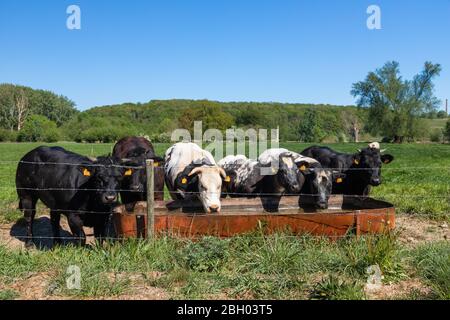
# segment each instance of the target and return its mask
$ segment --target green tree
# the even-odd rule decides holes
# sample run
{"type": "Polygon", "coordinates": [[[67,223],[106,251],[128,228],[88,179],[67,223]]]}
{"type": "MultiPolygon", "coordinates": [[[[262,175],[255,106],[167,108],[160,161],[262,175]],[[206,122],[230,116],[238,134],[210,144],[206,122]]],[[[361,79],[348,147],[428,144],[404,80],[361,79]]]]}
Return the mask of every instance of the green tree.
{"type": "Polygon", "coordinates": [[[183,111],[178,119],[178,121],[181,127],[190,130],[188,131],[193,131],[194,123],[196,121],[202,121],[203,130],[212,129],[217,129],[223,131],[232,127],[235,123],[234,119],[230,114],[223,112],[221,106],[215,102],[207,101],[202,101],[200,106],[197,106],[192,108],[188,108],[183,111]]]}
{"type": "Polygon", "coordinates": [[[51,142],[55,142],[59,140],[59,132],[56,123],[43,116],[39,115],[32,115],[27,118],[24,124],[23,128],[19,133],[17,139],[21,142],[35,142],[40,141],[51,142]]]}
{"type": "Polygon", "coordinates": [[[59,96],[49,91],[39,90],[35,90],[31,88],[23,86],[8,84],[0,84],[0,128],[10,129],[11,130],[15,129],[20,130],[29,115],[35,114],[44,116],[53,121],[59,126],[66,122],[70,119],[78,112],[75,108],[74,102],[63,96],[59,96]]]}
{"type": "Polygon", "coordinates": [[[351,93],[354,97],[358,97],[357,102],[358,106],[369,108],[367,128],[372,134],[380,134],[392,138],[395,142],[399,143],[403,142],[405,138],[411,140],[416,137],[418,123],[417,118],[424,113],[429,112],[436,109],[439,104],[439,100],[434,95],[434,88],[433,79],[440,74],[441,66],[430,62],[425,63],[423,71],[415,76],[412,80],[405,80],[401,77],[398,62],[393,61],[387,63],[380,69],[369,73],[365,80],[355,83],[352,88],[351,93]]]}

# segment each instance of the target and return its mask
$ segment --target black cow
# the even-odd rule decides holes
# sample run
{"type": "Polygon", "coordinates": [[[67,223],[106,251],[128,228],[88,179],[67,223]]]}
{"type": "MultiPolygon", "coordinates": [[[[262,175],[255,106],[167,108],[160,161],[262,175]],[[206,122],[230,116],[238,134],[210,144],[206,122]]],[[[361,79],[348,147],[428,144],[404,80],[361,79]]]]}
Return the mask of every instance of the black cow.
{"type": "Polygon", "coordinates": [[[113,149],[113,156],[122,159],[126,158],[128,161],[123,164],[129,166],[126,177],[124,179],[121,187],[122,191],[120,192],[122,203],[127,204],[132,204],[138,201],[147,201],[147,181],[145,165],[145,161],[148,159],[153,159],[155,168],[154,171],[154,188],[155,192],[154,196],[155,200],[164,200],[164,159],[156,155],[153,146],[150,141],[142,137],[126,137],[117,142],[113,149]]]}
{"type": "Polygon", "coordinates": [[[25,155],[19,162],[16,174],[16,187],[19,198],[19,208],[23,211],[27,226],[27,232],[26,247],[33,246],[33,222],[36,211],[36,204],[39,199],[50,209],[51,220],[54,242],[61,242],[59,230],[60,214],[66,215],[73,235],[79,239],[79,243],[85,245],[86,237],[82,226],[94,227],[95,237],[102,239],[105,234],[105,229],[112,207],[117,201],[120,183],[124,174],[124,169],[118,165],[120,159],[109,157],[101,157],[93,159],[68,151],[60,147],[38,147],[25,155]]]}
{"type": "Polygon", "coordinates": [[[381,168],[382,164],[387,164],[393,161],[394,157],[389,154],[381,154],[385,150],[380,150],[378,143],[371,143],[370,145],[354,154],[348,154],[335,151],[328,147],[313,146],[306,149],[301,152],[302,155],[313,158],[319,161],[323,167],[333,169],[345,174],[345,177],[342,183],[334,183],[332,193],[335,194],[369,196],[371,186],[377,186],[381,184],[381,168]]]}

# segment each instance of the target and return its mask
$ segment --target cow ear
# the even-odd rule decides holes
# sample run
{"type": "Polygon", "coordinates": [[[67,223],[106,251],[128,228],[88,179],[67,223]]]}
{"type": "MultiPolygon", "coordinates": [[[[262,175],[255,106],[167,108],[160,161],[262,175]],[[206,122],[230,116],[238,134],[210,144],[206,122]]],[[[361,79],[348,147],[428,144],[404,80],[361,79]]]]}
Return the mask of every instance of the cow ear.
{"type": "Polygon", "coordinates": [[[352,163],[355,165],[359,165],[361,160],[360,159],[360,155],[358,154],[354,154],[356,155],[353,155],[352,163]]]}
{"type": "Polygon", "coordinates": [[[125,168],[123,175],[124,176],[131,176],[134,172],[135,171],[131,168],[125,168]]]}
{"type": "Polygon", "coordinates": [[[344,173],[337,172],[333,172],[333,183],[335,183],[339,184],[343,183],[346,176],[344,173]]]}
{"type": "Polygon", "coordinates": [[[163,167],[164,165],[164,159],[160,157],[153,157],[154,163],[154,167],[163,167]]]}
{"type": "Polygon", "coordinates": [[[95,170],[93,166],[80,166],[79,169],[82,175],[86,177],[90,177],[94,174],[94,170],[95,170]]]}
{"type": "Polygon", "coordinates": [[[310,166],[310,163],[306,161],[300,161],[296,163],[298,170],[304,174],[307,174],[312,173],[310,166]]]}
{"type": "Polygon", "coordinates": [[[384,154],[386,155],[381,155],[381,160],[384,164],[388,164],[394,160],[394,157],[393,156],[389,154],[384,154]]]}

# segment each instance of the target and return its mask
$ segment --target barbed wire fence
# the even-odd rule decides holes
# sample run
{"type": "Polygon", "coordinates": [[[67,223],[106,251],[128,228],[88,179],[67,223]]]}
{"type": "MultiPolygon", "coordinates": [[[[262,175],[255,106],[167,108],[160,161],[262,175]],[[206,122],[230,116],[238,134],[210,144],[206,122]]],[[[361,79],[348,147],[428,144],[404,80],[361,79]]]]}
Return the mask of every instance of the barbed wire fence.
{"type": "MultiPolygon", "coordinates": [[[[111,163],[107,165],[103,164],[77,163],[45,162],[2,160],[0,164],[7,164],[12,165],[21,163],[26,164],[32,164],[42,166],[59,166],[94,167],[104,167],[131,168],[139,170],[146,169],[146,166],[134,166],[111,163]]],[[[110,191],[119,192],[131,192],[135,193],[136,189],[116,189],[112,190],[106,189],[78,188],[45,187],[37,188],[18,187],[14,185],[1,185],[0,190],[52,191],[73,191],[96,192],[106,192],[110,191]]],[[[243,198],[248,197],[295,196],[319,196],[319,194],[303,193],[253,193],[231,192],[221,192],[217,195],[238,196],[243,198]]],[[[446,199],[450,201],[450,183],[448,186],[449,193],[438,195],[420,195],[404,193],[387,196],[385,195],[377,196],[378,199],[386,200],[403,198],[422,199],[446,199]]],[[[97,214],[112,215],[112,210],[108,211],[83,210],[69,209],[54,209],[53,211],[64,214],[77,214],[81,215],[90,214],[97,214]]],[[[392,167],[382,168],[385,170],[406,172],[414,170],[424,169],[431,170],[450,170],[450,167],[434,166],[423,167],[417,166],[396,168],[392,167]]],[[[25,240],[30,238],[38,240],[52,239],[67,240],[82,240],[83,238],[73,236],[67,237],[37,236],[30,237],[28,236],[17,235],[16,238],[25,240]]],[[[194,196],[199,195],[201,192],[177,191],[170,191],[170,193],[194,196]]],[[[354,235],[343,235],[334,236],[330,235],[324,236],[314,236],[316,237],[337,238],[350,237],[354,235]]],[[[0,214],[9,212],[20,209],[16,208],[0,208],[0,214]]],[[[414,213],[406,215],[410,216],[431,216],[427,213],[414,213]]],[[[122,240],[125,238],[119,237],[105,237],[109,240],[122,240]]],[[[353,171],[366,171],[371,169],[365,168],[352,168],[353,171]]],[[[344,195],[348,198],[361,198],[361,195],[344,195]]],[[[154,190],[154,194],[162,193],[167,194],[165,190],[154,190]]],[[[0,175],[0,176],[12,178],[11,174],[0,175]]],[[[330,170],[338,170],[342,168],[326,168],[330,170]]],[[[282,212],[271,213],[272,214],[283,215],[282,212]]],[[[202,237],[193,235],[193,239],[202,237]]],[[[298,237],[298,235],[293,235],[290,237],[298,237]]],[[[185,168],[183,167],[177,167],[175,169],[185,168]]],[[[4,202],[9,206],[11,203],[4,202]]],[[[1,225],[0,229],[5,230],[1,225]]],[[[4,201],[0,200],[0,204],[4,201]]]]}

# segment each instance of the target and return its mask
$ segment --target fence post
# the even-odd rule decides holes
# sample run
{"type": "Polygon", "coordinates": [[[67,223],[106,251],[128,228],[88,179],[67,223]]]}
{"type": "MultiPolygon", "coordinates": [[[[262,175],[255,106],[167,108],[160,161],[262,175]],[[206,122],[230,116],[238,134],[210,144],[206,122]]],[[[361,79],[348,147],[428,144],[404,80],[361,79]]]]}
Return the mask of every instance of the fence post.
{"type": "Polygon", "coordinates": [[[147,239],[154,237],[154,160],[150,159],[147,159],[146,162],[147,187],[147,239]]]}

